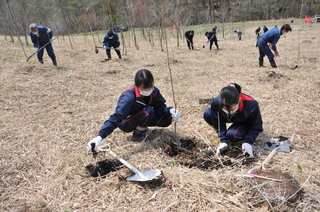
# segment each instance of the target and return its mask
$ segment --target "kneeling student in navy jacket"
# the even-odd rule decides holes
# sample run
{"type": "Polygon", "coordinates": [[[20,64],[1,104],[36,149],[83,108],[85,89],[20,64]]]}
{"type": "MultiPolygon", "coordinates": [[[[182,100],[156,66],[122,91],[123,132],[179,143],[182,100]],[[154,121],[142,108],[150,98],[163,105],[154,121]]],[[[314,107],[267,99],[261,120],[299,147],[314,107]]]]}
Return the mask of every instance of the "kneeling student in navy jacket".
{"type": "Polygon", "coordinates": [[[111,115],[109,119],[105,121],[99,132],[97,137],[91,140],[87,145],[87,151],[88,153],[92,152],[92,144],[96,144],[94,150],[98,150],[97,149],[103,139],[112,133],[117,127],[126,132],[134,132],[131,140],[139,142],[144,141],[151,141],[147,136],[148,126],[153,126],[166,127],[170,125],[173,119],[178,122],[180,121],[180,112],[174,108],[166,106],[164,97],[160,93],[159,89],[154,86],[154,79],[152,73],[146,69],[142,69],[137,72],[135,76],[135,85],[122,93],[118,101],[114,114],[111,115]]]}
{"type": "Polygon", "coordinates": [[[228,86],[223,88],[220,92],[218,96],[213,100],[211,104],[211,108],[207,109],[204,113],[204,118],[207,123],[215,129],[220,139],[221,143],[218,147],[217,151],[217,155],[226,150],[228,146],[228,141],[235,142],[243,141],[242,148],[244,151],[244,155],[253,157],[252,144],[255,142],[257,135],[263,131],[262,120],[259,107],[258,102],[251,97],[245,94],[241,93],[241,88],[237,83],[233,83],[228,86]],[[233,123],[227,130],[226,123],[233,123]]]}

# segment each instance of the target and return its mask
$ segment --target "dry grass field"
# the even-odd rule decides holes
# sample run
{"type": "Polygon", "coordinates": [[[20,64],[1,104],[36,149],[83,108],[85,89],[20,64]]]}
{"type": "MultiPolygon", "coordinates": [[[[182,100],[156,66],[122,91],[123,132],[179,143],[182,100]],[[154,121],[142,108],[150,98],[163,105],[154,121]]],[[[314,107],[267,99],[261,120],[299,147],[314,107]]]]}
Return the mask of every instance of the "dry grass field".
{"type": "MultiPolygon", "coordinates": [[[[0,147],[0,211],[187,211],[318,211],[320,207],[320,150],[319,146],[320,132],[320,65],[320,26],[313,28],[299,20],[292,24],[293,31],[280,39],[277,46],[280,54],[291,66],[299,65],[297,69],[291,70],[282,59],[276,58],[278,68],[273,70],[265,57],[265,68],[258,68],[258,50],[255,46],[256,39],[254,32],[257,26],[267,25],[269,29],[276,25],[281,28],[283,21],[253,22],[226,25],[226,36],[222,37],[222,24],[217,24],[220,50],[201,48],[206,39],[203,32],[211,30],[214,25],[187,27],[194,29],[196,34],[194,38],[195,51],[188,50],[184,40],[180,40],[179,48],[173,29],[167,30],[169,58],[166,51],[161,51],[157,34],[153,32],[154,46],[145,40],[138,30],[137,35],[138,51],[134,45],[131,32],[124,32],[125,46],[121,45],[123,60],[117,59],[116,53],[112,50],[113,61],[101,62],[107,56],[102,48],[97,55],[93,48],[103,37],[102,33],[95,37],[79,35],[72,36],[72,48],[68,37],[60,37],[52,43],[57,57],[58,67],[54,67],[45,52],[44,58],[45,62],[42,66],[34,56],[28,63],[19,42],[12,43],[0,35],[0,100],[1,110],[0,147]],[[102,144],[110,144],[111,149],[140,170],[145,170],[149,168],[162,170],[164,178],[156,183],[137,183],[124,180],[134,173],[124,166],[103,176],[93,177],[85,167],[91,163],[94,167],[100,160],[115,161],[109,154],[99,154],[96,158],[85,154],[85,145],[96,136],[103,123],[113,112],[120,94],[132,85],[135,73],[142,68],[150,69],[155,78],[155,84],[166,99],[168,106],[176,106],[181,112],[181,122],[171,125],[163,131],[157,128],[151,128],[160,132],[154,143],[136,143],[126,140],[132,135],[117,129],[104,140],[102,144]],[[254,145],[255,160],[244,162],[244,158],[231,158],[232,165],[222,164],[224,157],[218,158],[214,155],[216,134],[203,120],[203,112],[210,104],[199,104],[199,98],[209,98],[217,96],[220,89],[232,82],[236,82],[242,86],[242,92],[250,95],[259,102],[265,129],[254,145]],[[274,184],[274,196],[263,186],[271,181],[258,185],[256,179],[248,178],[247,174],[250,169],[260,165],[271,151],[262,149],[268,138],[278,136],[291,137],[294,133],[293,147],[290,153],[278,152],[267,167],[267,172],[278,171],[287,173],[301,184],[300,197],[294,203],[286,201],[285,194],[277,192],[277,187],[282,187],[281,183],[274,184]],[[171,157],[160,144],[176,136],[194,141],[198,148],[191,155],[183,152],[171,157]],[[206,157],[208,162],[221,163],[215,168],[206,167],[197,159],[197,155],[206,157]],[[244,30],[243,38],[239,42],[234,29],[244,30]],[[171,67],[173,90],[171,81],[168,63],[171,67]],[[191,166],[193,160],[198,163],[191,166]]],[[[36,50],[31,46],[24,46],[28,56],[36,50]]]]}

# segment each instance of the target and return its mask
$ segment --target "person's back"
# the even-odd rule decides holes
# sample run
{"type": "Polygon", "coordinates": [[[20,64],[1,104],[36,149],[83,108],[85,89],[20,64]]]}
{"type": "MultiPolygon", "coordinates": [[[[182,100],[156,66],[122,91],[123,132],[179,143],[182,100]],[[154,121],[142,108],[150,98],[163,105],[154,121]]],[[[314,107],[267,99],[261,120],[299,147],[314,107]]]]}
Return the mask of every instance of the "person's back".
{"type": "Polygon", "coordinates": [[[265,40],[267,42],[274,44],[276,44],[280,37],[280,29],[275,27],[269,30],[265,33],[261,35],[261,38],[265,40]]]}
{"type": "Polygon", "coordinates": [[[210,33],[209,31],[208,37],[213,38],[211,39],[216,39],[216,31],[211,31],[210,33]]]}
{"type": "Polygon", "coordinates": [[[194,34],[194,31],[193,30],[189,30],[185,32],[185,37],[189,38],[187,39],[193,38],[194,34]]]}

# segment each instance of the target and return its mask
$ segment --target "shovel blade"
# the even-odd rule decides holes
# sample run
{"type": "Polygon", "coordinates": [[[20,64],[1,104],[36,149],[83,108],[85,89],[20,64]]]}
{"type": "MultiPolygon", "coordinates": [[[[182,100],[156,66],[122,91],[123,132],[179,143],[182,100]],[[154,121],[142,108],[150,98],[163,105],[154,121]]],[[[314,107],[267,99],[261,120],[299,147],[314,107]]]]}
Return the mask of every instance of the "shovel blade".
{"type": "Polygon", "coordinates": [[[268,139],[267,143],[265,144],[264,149],[267,149],[272,150],[278,147],[278,151],[281,151],[290,152],[291,142],[287,137],[279,136],[280,137],[275,137],[268,139]]]}
{"type": "Polygon", "coordinates": [[[136,174],[132,176],[127,178],[126,180],[130,181],[145,182],[149,182],[151,181],[160,179],[162,175],[162,171],[158,169],[149,169],[142,172],[140,173],[145,177],[142,177],[137,174],[136,174]]]}

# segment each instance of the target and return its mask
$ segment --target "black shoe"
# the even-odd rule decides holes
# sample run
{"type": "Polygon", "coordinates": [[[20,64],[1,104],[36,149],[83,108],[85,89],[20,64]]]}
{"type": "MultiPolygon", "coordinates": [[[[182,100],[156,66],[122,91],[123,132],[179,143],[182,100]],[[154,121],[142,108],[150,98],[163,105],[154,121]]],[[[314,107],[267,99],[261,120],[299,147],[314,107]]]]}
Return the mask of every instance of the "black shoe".
{"type": "Polygon", "coordinates": [[[273,59],[269,59],[270,63],[272,67],[273,68],[277,68],[277,66],[274,59],[272,58],[273,59]]]}
{"type": "Polygon", "coordinates": [[[136,129],[133,133],[131,140],[133,141],[140,142],[144,141],[148,142],[152,142],[152,139],[148,137],[152,132],[153,131],[148,128],[147,127],[145,131],[140,131],[136,129]]]}
{"type": "Polygon", "coordinates": [[[134,133],[133,134],[131,138],[131,141],[138,142],[144,142],[142,141],[148,142],[152,142],[152,139],[151,139],[147,137],[143,134],[142,135],[138,135],[134,133]]]}
{"type": "Polygon", "coordinates": [[[265,67],[263,64],[263,58],[259,58],[259,67],[265,67]]]}
{"type": "Polygon", "coordinates": [[[52,61],[54,66],[57,66],[57,63],[55,55],[54,57],[51,57],[52,61]]]}

